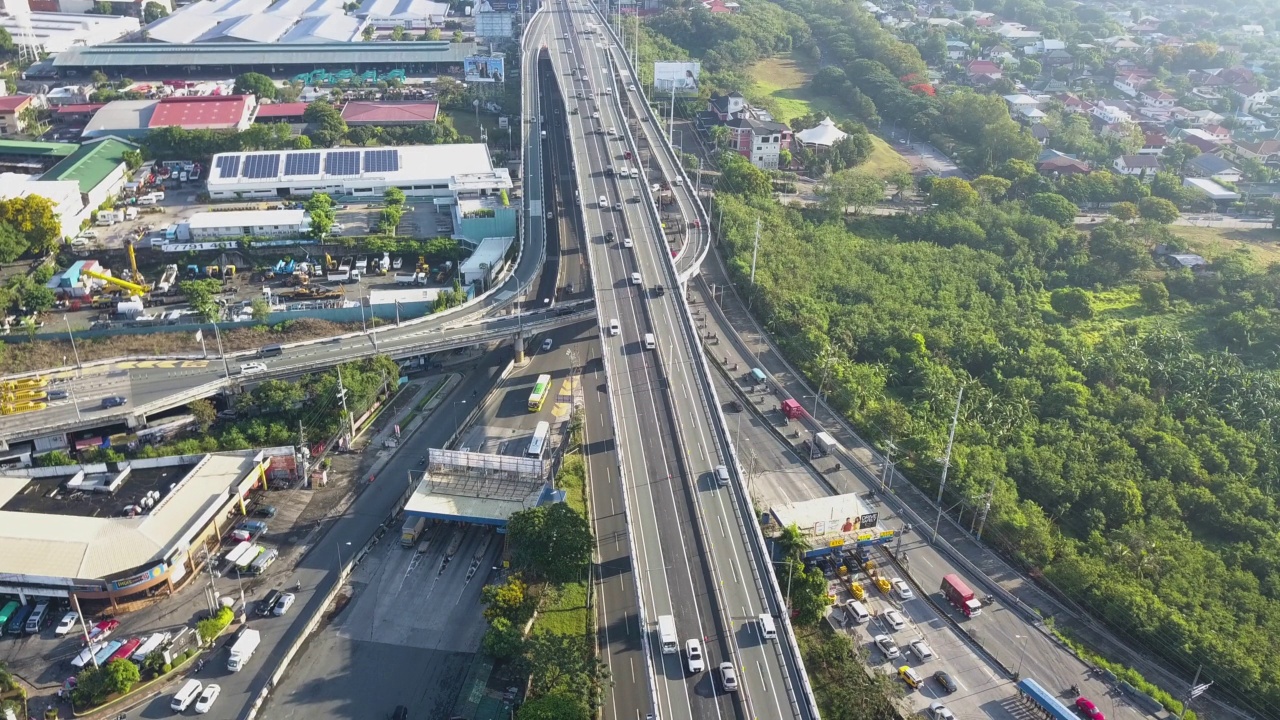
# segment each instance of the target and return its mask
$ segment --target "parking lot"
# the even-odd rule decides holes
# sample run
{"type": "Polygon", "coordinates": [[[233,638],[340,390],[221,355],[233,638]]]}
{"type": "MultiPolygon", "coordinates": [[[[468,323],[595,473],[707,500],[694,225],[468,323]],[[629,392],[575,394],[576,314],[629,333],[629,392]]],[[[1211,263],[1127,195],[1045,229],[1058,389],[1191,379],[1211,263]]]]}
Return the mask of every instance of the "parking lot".
{"type": "Polygon", "coordinates": [[[332,620],[310,639],[264,709],[264,717],[294,720],[383,717],[397,705],[407,705],[411,717],[446,718],[463,692],[467,672],[485,630],[480,593],[498,561],[502,538],[486,528],[430,524],[416,548],[402,548],[397,534],[387,534],[351,576],[332,613],[332,620]]]}
{"type": "MultiPolygon", "coordinates": [[[[906,690],[905,705],[909,712],[925,712],[932,702],[941,702],[959,718],[983,717],[994,718],[1018,718],[1015,704],[1010,702],[1016,694],[1011,683],[982,660],[920,594],[936,589],[912,587],[913,597],[904,600],[894,592],[883,593],[861,572],[849,576],[860,582],[866,592],[863,603],[871,615],[870,622],[858,624],[841,608],[851,599],[847,581],[838,581],[830,574],[832,593],[838,597],[837,605],[830,610],[828,620],[837,630],[848,633],[856,646],[867,649],[870,667],[889,676],[906,690]],[[887,636],[899,650],[900,657],[891,659],[875,644],[874,637],[887,636]],[[911,689],[899,676],[899,667],[912,667],[923,683],[916,689],[911,689]],[[955,692],[949,692],[932,676],[939,671],[945,671],[956,685],[955,692]],[[887,617],[891,609],[901,617],[904,625],[896,630],[887,617]],[[911,645],[920,640],[933,655],[925,659],[911,645]]],[[[887,565],[884,570],[891,578],[896,574],[887,565]]],[[[879,562],[883,556],[872,555],[879,562]]]]}

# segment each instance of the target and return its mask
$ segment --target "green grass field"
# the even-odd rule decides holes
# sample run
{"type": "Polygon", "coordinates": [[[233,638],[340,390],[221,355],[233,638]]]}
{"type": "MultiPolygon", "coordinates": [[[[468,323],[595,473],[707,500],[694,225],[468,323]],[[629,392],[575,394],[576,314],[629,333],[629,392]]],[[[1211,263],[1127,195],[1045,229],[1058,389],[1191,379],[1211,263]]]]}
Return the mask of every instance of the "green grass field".
{"type": "Polygon", "coordinates": [[[1176,225],[1169,228],[1178,236],[1184,238],[1197,253],[1210,260],[1241,248],[1246,248],[1263,267],[1280,261],[1280,231],[1268,229],[1243,229],[1176,225]]]}
{"type": "MultiPolygon", "coordinates": [[[[800,66],[790,57],[782,56],[761,61],[752,66],[750,74],[755,83],[752,99],[768,107],[780,121],[787,122],[796,117],[815,112],[825,113],[837,122],[848,119],[848,112],[837,100],[812,93],[808,85],[811,74],[808,69],[800,66]]],[[[872,135],[875,146],[872,155],[859,168],[880,178],[899,171],[910,171],[910,166],[889,144],[872,135]]]]}
{"type": "MultiPolygon", "coordinates": [[[[587,588],[585,580],[548,586],[534,623],[533,632],[547,632],[561,635],[580,636],[589,631],[589,608],[587,600],[587,588]]],[[[570,453],[565,456],[556,478],[557,485],[566,492],[566,503],[581,515],[587,516],[585,480],[585,463],[581,453],[570,453]]]]}

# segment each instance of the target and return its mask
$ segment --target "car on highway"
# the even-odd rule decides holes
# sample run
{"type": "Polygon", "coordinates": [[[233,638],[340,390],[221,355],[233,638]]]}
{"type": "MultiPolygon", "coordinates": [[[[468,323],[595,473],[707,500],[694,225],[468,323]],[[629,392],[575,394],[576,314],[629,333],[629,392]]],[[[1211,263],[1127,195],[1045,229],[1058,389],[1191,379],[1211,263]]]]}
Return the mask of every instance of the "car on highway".
{"type": "Polygon", "coordinates": [[[623,239],[623,244],[622,242],[624,248],[633,248],[633,242],[631,238],[628,237],[623,239]]]}
{"type": "Polygon", "coordinates": [[[642,285],[642,280],[641,276],[639,272],[633,272],[630,276],[630,281],[632,285],[642,285]]]}
{"type": "Polygon", "coordinates": [[[608,127],[606,133],[611,136],[616,135],[616,129],[612,127],[608,127]]]}
{"type": "Polygon", "coordinates": [[[596,111],[592,113],[592,118],[598,120],[600,116],[599,112],[597,111],[596,111]]]}
{"type": "Polygon", "coordinates": [[[252,374],[264,372],[268,369],[265,363],[258,362],[250,362],[239,365],[240,369],[243,374],[252,374]]]}
{"type": "Polygon", "coordinates": [[[909,666],[903,665],[898,668],[898,675],[908,686],[914,689],[920,687],[922,680],[916,671],[909,666]]]}
{"type": "Polygon", "coordinates": [[[221,689],[219,685],[215,684],[208,684],[204,689],[195,705],[195,712],[199,714],[205,714],[209,712],[213,704],[217,700],[221,689]]]}
{"type": "Polygon", "coordinates": [[[886,635],[881,634],[874,637],[874,642],[887,659],[897,659],[900,655],[900,650],[894,641],[886,635]]]}
{"type": "Polygon", "coordinates": [[[940,670],[934,673],[933,678],[943,689],[947,693],[954,693],[957,689],[957,685],[948,673],[940,670]]]}
{"type": "Polygon", "coordinates": [[[601,209],[607,209],[608,205],[607,199],[605,195],[601,195],[598,199],[598,207],[601,209]]]}
{"type": "Polygon", "coordinates": [[[102,398],[101,403],[101,409],[109,409],[125,405],[128,399],[123,396],[110,396],[102,398]]]}
{"type": "Polygon", "coordinates": [[[608,95],[612,95],[613,93],[612,88],[607,86],[603,88],[602,93],[608,95]]]}
{"type": "Polygon", "coordinates": [[[629,84],[628,86],[628,90],[631,91],[635,91],[637,87],[633,84],[629,84]]]}
{"type": "Polygon", "coordinates": [[[552,338],[546,338],[543,342],[541,346],[542,352],[547,352],[551,350],[554,343],[552,338]]]}
{"type": "Polygon", "coordinates": [[[1081,696],[1076,699],[1075,703],[1075,707],[1090,720],[1105,720],[1105,716],[1099,709],[1094,702],[1085,697],[1081,696]]]}
{"type": "Polygon", "coordinates": [[[622,211],[623,207],[623,205],[621,201],[619,201],[615,203],[614,207],[615,211],[622,211]]]}
{"type": "Polygon", "coordinates": [[[54,632],[55,636],[60,637],[65,635],[72,631],[79,619],[79,614],[73,611],[65,614],[60,621],[54,632]]]}
{"type": "Polygon", "coordinates": [[[606,242],[612,242],[615,238],[615,234],[611,231],[607,231],[605,235],[606,242]]]}
{"type": "Polygon", "coordinates": [[[276,602],[272,609],[272,614],[277,617],[285,615],[294,603],[296,599],[295,593],[283,593],[276,602]]]}
{"type": "Polygon", "coordinates": [[[896,593],[902,601],[914,598],[914,594],[907,582],[900,578],[892,578],[891,583],[896,593]]]}
{"type": "Polygon", "coordinates": [[[697,673],[705,670],[705,664],[701,645],[699,639],[689,639],[686,643],[687,666],[690,673],[697,673]]]}
{"type": "Polygon", "coordinates": [[[67,390],[48,390],[46,399],[50,401],[61,400],[67,399],[69,394],[67,390]]]}
{"type": "Polygon", "coordinates": [[[724,662],[719,666],[723,689],[727,692],[736,692],[738,689],[738,681],[735,668],[731,662],[724,662]]]}
{"type": "Polygon", "coordinates": [[[921,662],[925,662],[934,658],[935,656],[930,646],[923,640],[915,640],[910,643],[911,650],[921,662]]]}
{"type": "Polygon", "coordinates": [[[608,326],[610,336],[616,336],[620,334],[620,325],[618,319],[610,319],[608,326]]]}
{"type": "Polygon", "coordinates": [[[940,702],[935,701],[929,705],[929,715],[934,720],[956,720],[952,711],[940,702]]]}
{"type": "Polygon", "coordinates": [[[905,618],[895,609],[889,609],[883,613],[882,617],[895,631],[903,629],[905,626],[905,618]]]}

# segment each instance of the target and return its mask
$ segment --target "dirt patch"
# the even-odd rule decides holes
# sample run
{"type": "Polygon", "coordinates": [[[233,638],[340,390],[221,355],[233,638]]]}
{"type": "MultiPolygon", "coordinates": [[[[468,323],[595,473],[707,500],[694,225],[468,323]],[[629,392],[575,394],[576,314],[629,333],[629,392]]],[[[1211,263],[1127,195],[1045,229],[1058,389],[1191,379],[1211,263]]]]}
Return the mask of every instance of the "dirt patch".
{"type": "Polygon", "coordinates": [[[322,624],[330,624],[345,609],[352,599],[352,594],[348,589],[344,588],[334,599],[325,613],[323,617],[322,624]]]}
{"type": "MultiPolygon", "coordinates": [[[[140,355],[158,357],[202,353],[201,343],[194,338],[194,326],[191,332],[166,332],[136,335],[125,335],[96,339],[76,339],[75,348],[82,362],[140,355]]],[[[223,348],[228,352],[248,350],[275,343],[285,344],[354,332],[360,329],[360,323],[339,323],[309,318],[289,321],[275,325],[222,331],[223,348]]],[[[70,341],[45,341],[6,343],[0,342],[0,372],[16,373],[62,366],[75,356],[70,341]]],[[[216,340],[206,331],[205,343],[212,358],[216,353],[216,340]]]]}

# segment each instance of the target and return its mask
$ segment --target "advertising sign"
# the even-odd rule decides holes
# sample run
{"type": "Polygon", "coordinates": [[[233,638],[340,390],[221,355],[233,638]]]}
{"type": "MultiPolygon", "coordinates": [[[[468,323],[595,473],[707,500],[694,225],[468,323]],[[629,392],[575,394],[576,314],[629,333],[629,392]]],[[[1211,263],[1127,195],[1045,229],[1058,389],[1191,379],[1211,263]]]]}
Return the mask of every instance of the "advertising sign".
{"type": "Polygon", "coordinates": [[[503,82],[505,77],[504,57],[487,57],[473,56],[464,58],[464,81],[469,82],[503,82]]]}
{"type": "Polygon", "coordinates": [[[700,72],[700,62],[654,62],[654,93],[656,97],[660,98],[673,92],[679,96],[691,96],[699,94],[698,79],[700,72]]]}
{"type": "Polygon", "coordinates": [[[113,590],[123,590],[152,580],[161,576],[167,567],[164,563],[132,576],[110,582],[110,585],[113,590]]]}

